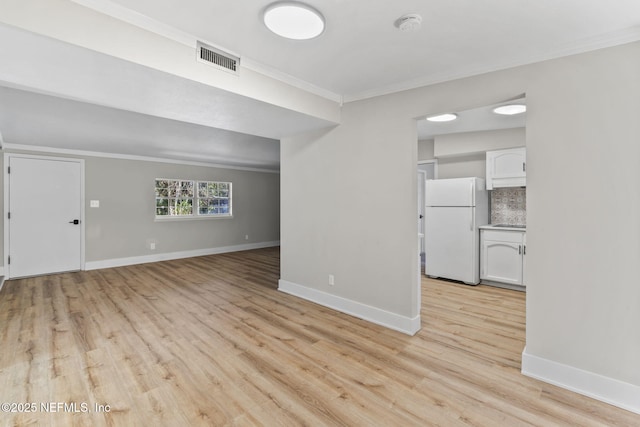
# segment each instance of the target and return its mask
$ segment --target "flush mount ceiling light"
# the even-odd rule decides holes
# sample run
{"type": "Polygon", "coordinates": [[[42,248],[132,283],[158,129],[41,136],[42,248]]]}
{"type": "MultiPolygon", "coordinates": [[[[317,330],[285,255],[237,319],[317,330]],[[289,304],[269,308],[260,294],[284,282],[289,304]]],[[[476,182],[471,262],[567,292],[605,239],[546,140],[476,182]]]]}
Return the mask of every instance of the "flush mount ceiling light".
{"type": "Polygon", "coordinates": [[[520,114],[526,112],[526,105],[520,104],[508,104],[510,105],[505,105],[494,108],[493,111],[495,114],[504,115],[513,115],[520,114]]]}
{"type": "Polygon", "coordinates": [[[446,122],[455,120],[458,117],[457,114],[451,113],[447,113],[443,114],[427,117],[426,120],[432,122],[446,122]]]}
{"type": "Polygon", "coordinates": [[[320,35],[324,31],[325,25],[325,20],[321,13],[309,6],[305,4],[297,2],[276,2],[267,7],[263,15],[263,20],[267,28],[279,36],[296,40],[305,40],[314,38],[320,35]]]}
{"type": "Polygon", "coordinates": [[[405,32],[417,31],[421,27],[422,17],[417,14],[407,14],[399,18],[395,21],[395,25],[400,31],[405,32]]]}

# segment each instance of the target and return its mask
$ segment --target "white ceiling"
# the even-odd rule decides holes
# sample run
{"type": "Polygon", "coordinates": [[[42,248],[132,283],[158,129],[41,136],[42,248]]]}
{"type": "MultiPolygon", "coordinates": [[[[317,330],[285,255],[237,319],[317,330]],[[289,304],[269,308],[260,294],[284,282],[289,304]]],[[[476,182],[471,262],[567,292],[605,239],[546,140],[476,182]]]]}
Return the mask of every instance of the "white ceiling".
{"type": "MultiPolygon", "coordinates": [[[[481,0],[303,0],[326,17],[326,31],[315,39],[306,41],[286,40],[271,33],[261,22],[263,9],[276,0],[190,0],[187,4],[182,0],[112,0],[112,2],[238,54],[243,57],[345,97],[346,101],[371,95],[537,61],[610,44],[620,43],[621,39],[640,40],[640,1],[636,0],[481,0]],[[394,21],[408,12],[422,15],[422,27],[418,32],[404,33],[395,28],[394,21]]],[[[104,0],[80,0],[80,3],[109,3],[104,0]]]]}
{"type": "Polygon", "coordinates": [[[0,24],[0,51],[4,60],[0,70],[0,142],[7,148],[70,150],[132,156],[139,156],[269,170],[279,170],[279,139],[285,136],[330,126],[335,123],[229,92],[87,49],[0,24]]]}
{"type": "MultiPolygon", "coordinates": [[[[73,2],[106,12],[118,10],[119,17],[165,36],[185,34],[241,56],[241,64],[335,100],[348,101],[632,41],[640,40],[640,0],[538,0],[534,1],[502,0],[304,0],[323,13],[327,21],[326,31],[316,39],[305,41],[285,40],[269,32],[261,22],[261,13],[272,0],[189,0],[73,0],[73,2]],[[418,32],[401,33],[393,23],[406,12],[422,15],[422,27],[418,32]]],[[[0,71],[0,135],[5,143],[158,157],[277,170],[279,153],[277,138],[331,125],[335,123],[231,93],[76,46],[0,25],[0,48],[5,66],[0,71]],[[30,47],[39,49],[40,57],[30,59],[30,47]],[[28,77],[30,84],[15,83],[28,77]]],[[[478,120],[473,126],[460,111],[460,119],[443,131],[419,121],[418,129],[421,139],[440,133],[521,126],[478,120]]]]}
{"type": "Polygon", "coordinates": [[[272,139],[138,113],[14,89],[0,87],[0,126],[4,139],[30,146],[42,144],[58,150],[90,151],[109,154],[114,153],[130,156],[151,157],[209,164],[220,164],[229,166],[277,171],[279,167],[279,141],[272,139]]]}
{"type": "Polygon", "coordinates": [[[493,113],[493,109],[501,105],[514,104],[519,104],[526,105],[526,98],[518,98],[494,104],[461,111],[447,112],[445,113],[454,113],[458,116],[457,119],[449,122],[432,122],[425,119],[421,119],[417,120],[418,140],[432,139],[436,136],[457,133],[517,128],[526,127],[526,112],[514,115],[501,115],[493,113]]]}

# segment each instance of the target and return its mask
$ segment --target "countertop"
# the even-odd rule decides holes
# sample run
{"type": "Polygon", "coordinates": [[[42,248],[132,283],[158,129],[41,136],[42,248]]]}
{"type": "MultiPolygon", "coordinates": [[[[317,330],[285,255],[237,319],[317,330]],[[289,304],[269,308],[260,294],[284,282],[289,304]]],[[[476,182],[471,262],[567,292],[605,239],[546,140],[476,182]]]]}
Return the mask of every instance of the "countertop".
{"type": "Polygon", "coordinates": [[[513,226],[498,224],[489,224],[487,225],[479,226],[479,229],[497,230],[512,231],[526,232],[526,227],[520,226],[513,226]]]}

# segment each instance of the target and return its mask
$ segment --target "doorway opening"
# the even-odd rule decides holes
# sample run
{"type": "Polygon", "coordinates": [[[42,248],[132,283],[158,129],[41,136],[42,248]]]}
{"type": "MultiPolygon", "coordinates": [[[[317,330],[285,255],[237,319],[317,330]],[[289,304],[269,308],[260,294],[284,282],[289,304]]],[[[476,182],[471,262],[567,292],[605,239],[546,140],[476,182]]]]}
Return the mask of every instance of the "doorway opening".
{"type": "MultiPolygon", "coordinates": [[[[518,148],[526,151],[526,114],[500,115],[494,109],[509,104],[526,104],[525,94],[513,98],[474,108],[456,111],[449,115],[455,119],[447,122],[440,121],[432,122],[422,117],[417,119],[417,172],[419,177],[424,176],[424,165],[432,164],[436,166],[434,179],[468,179],[479,178],[479,191],[486,186],[484,181],[487,177],[487,152],[505,151],[518,148]]],[[[418,177],[418,225],[420,261],[418,269],[420,273],[419,287],[421,287],[429,266],[434,266],[439,255],[446,254],[439,258],[445,260],[446,267],[438,270],[450,273],[449,263],[451,254],[462,254],[466,252],[449,249],[433,252],[434,248],[443,237],[435,236],[433,240],[429,240],[429,227],[426,223],[429,217],[424,206],[426,198],[425,189],[428,185],[423,185],[422,179],[418,177]],[[429,263],[431,249],[433,262],[429,263]]],[[[526,190],[522,188],[506,189],[511,190],[507,196],[501,194],[505,189],[501,188],[497,190],[487,187],[488,206],[492,206],[485,224],[497,222],[497,212],[504,218],[515,218],[513,225],[523,224],[526,190]],[[513,198],[521,203],[501,206],[501,209],[513,209],[512,205],[519,210],[515,212],[497,211],[495,202],[504,199],[511,199],[511,193],[517,193],[513,198]]],[[[478,274],[474,276],[473,283],[490,284],[500,287],[500,283],[491,283],[487,280],[483,280],[480,270],[480,237],[471,242],[478,246],[470,260],[470,269],[478,269],[478,274]]],[[[465,228],[480,236],[480,224],[471,221],[471,225],[465,228]]],[[[523,284],[517,290],[525,290],[524,272],[520,279],[523,284]]],[[[448,279],[443,275],[434,273],[430,276],[448,279]]],[[[514,247],[517,255],[519,247],[517,243],[514,247]]],[[[446,237],[445,242],[452,241],[446,237]]],[[[524,246],[520,244],[521,253],[524,246]]]]}

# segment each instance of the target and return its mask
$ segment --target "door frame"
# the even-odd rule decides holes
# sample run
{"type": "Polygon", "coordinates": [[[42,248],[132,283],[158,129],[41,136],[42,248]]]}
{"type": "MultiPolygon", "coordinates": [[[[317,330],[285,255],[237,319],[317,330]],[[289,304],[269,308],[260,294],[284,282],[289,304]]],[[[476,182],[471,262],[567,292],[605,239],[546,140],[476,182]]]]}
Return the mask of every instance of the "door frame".
{"type": "Polygon", "coordinates": [[[430,160],[422,160],[417,162],[418,165],[429,164],[433,164],[434,168],[434,179],[438,179],[438,160],[436,159],[432,159],[430,160]]]}
{"type": "MultiPolygon", "coordinates": [[[[418,240],[418,263],[417,274],[418,278],[417,283],[416,304],[416,308],[418,315],[421,313],[422,305],[421,299],[422,293],[422,276],[421,254],[420,247],[424,248],[426,244],[425,235],[420,236],[419,230],[417,230],[418,240]]],[[[434,179],[438,179],[438,162],[436,158],[431,160],[422,160],[417,162],[417,166],[425,164],[433,164],[434,168],[434,179]]],[[[423,233],[426,227],[425,219],[423,216],[422,221],[423,233]]],[[[426,171],[422,171],[416,167],[417,176],[422,172],[426,175],[426,171]]],[[[417,195],[417,203],[420,203],[420,197],[417,195]]],[[[423,201],[424,203],[424,196],[423,201]]]]}
{"type": "MultiPolygon", "coordinates": [[[[419,169],[420,165],[430,164],[433,165],[433,169],[434,175],[433,179],[438,179],[438,163],[437,159],[432,159],[430,160],[422,160],[417,162],[418,167],[417,171],[418,173],[422,172],[426,175],[426,171],[419,169]]],[[[420,240],[421,242],[421,249],[424,249],[425,241],[424,233],[425,227],[425,221],[422,217],[422,225],[423,235],[420,240]]],[[[423,205],[424,203],[424,191],[422,194],[422,199],[423,205]]],[[[418,203],[420,203],[420,195],[418,195],[418,203]]],[[[424,209],[424,204],[422,208],[424,209]]],[[[421,277],[421,272],[420,275],[421,277]]]]}
{"type": "Polygon", "coordinates": [[[3,219],[4,225],[3,229],[4,251],[3,258],[4,262],[3,271],[6,280],[11,278],[9,259],[10,249],[9,220],[7,220],[10,209],[10,203],[9,184],[10,176],[8,167],[11,158],[20,158],[55,161],[63,161],[77,163],[80,165],[80,203],[81,208],[80,217],[80,271],[85,270],[85,164],[84,159],[52,156],[33,155],[29,154],[9,153],[5,152],[3,161],[4,171],[4,180],[3,184],[4,188],[3,219]]]}

